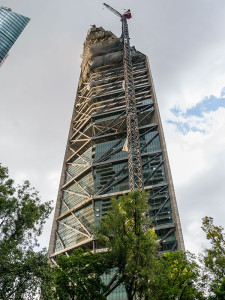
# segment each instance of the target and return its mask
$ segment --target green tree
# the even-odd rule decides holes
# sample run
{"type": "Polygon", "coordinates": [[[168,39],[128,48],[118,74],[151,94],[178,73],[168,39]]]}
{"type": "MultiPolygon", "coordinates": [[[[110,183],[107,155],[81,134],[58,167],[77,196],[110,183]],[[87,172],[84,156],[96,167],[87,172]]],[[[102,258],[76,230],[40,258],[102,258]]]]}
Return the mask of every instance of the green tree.
{"type": "Polygon", "coordinates": [[[184,299],[188,300],[195,299],[204,299],[202,292],[199,292],[200,288],[197,284],[199,280],[200,276],[200,268],[195,259],[194,255],[188,252],[187,253],[180,251],[175,251],[171,253],[167,252],[159,259],[158,263],[158,267],[154,278],[150,283],[149,288],[149,297],[146,299],[157,299],[161,300],[174,299],[184,299]]]}
{"type": "Polygon", "coordinates": [[[208,283],[210,287],[209,291],[212,292],[212,299],[225,299],[225,235],[223,227],[214,225],[212,217],[207,217],[203,218],[202,227],[203,230],[206,234],[206,238],[210,241],[211,247],[206,248],[202,256],[202,262],[204,263],[205,269],[204,280],[208,283]]]}
{"type": "Polygon", "coordinates": [[[220,300],[224,300],[225,298],[225,277],[221,278],[220,284],[214,287],[213,291],[215,296],[214,298],[213,296],[210,298],[220,300]]]}
{"type": "Polygon", "coordinates": [[[64,300],[77,300],[75,299],[84,300],[90,299],[95,300],[103,300],[107,298],[102,295],[105,291],[106,287],[102,280],[102,275],[108,270],[107,260],[105,260],[106,253],[93,253],[90,251],[85,252],[83,249],[80,248],[73,251],[73,252],[70,256],[60,255],[57,260],[57,267],[55,267],[55,299],[64,300]]]}
{"type": "Polygon", "coordinates": [[[42,232],[44,222],[51,212],[50,202],[41,203],[38,193],[35,189],[30,187],[30,183],[26,180],[23,185],[18,187],[14,187],[14,181],[8,177],[8,169],[0,166],[0,229],[1,233],[0,238],[0,299],[22,299],[26,296],[32,298],[40,289],[45,287],[45,279],[49,280],[51,270],[47,261],[47,257],[44,251],[34,252],[34,247],[38,245],[37,238],[42,232]]]}
{"type": "Polygon", "coordinates": [[[134,295],[137,294],[141,297],[143,297],[151,277],[154,276],[156,261],[156,254],[159,248],[159,244],[154,229],[150,227],[149,221],[146,213],[149,209],[147,194],[148,193],[137,190],[126,195],[120,196],[118,200],[114,198],[111,199],[111,210],[101,222],[99,227],[97,230],[97,238],[102,247],[107,248],[109,257],[114,264],[114,268],[118,271],[115,277],[114,287],[122,283],[125,287],[128,299],[133,299],[134,295]]]}

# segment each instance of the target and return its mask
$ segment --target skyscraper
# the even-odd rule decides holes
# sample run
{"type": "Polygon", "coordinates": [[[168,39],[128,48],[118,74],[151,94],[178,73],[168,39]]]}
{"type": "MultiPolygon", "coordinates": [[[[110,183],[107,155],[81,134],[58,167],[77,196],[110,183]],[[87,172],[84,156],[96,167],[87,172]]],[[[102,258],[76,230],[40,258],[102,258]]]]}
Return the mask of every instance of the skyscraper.
{"type": "Polygon", "coordinates": [[[11,48],[19,36],[26,26],[30,19],[24,16],[17,14],[13,12],[9,9],[2,7],[0,7],[0,67],[8,55],[8,53],[11,48]]]}
{"type": "MultiPolygon", "coordinates": [[[[61,253],[69,253],[77,247],[91,248],[95,247],[92,225],[97,224],[103,218],[110,206],[110,197],[116,197],[130,191],[128,156],[128,142],[127,117],[125,95],[124,68],[124,52],[123,39],[117,37],[111,32],[105,30],[101,27],[92,26],[87,35],[83,51],[80,77],[65,155],[49,246],[49,254],[52,259],[61,253]]],[[[137,143],[140,150],[142,179],[144,188],[150,191],[149,202],[151,206],[149,216],[160,239],[163,251],[170,251],[184,248],[182,233],[167,153],[158,106],[148,60],[146,56],[133,47],[131,48],[132,60],[131,70],[134,81],[137,121],[139,137],[137,143]]]]}

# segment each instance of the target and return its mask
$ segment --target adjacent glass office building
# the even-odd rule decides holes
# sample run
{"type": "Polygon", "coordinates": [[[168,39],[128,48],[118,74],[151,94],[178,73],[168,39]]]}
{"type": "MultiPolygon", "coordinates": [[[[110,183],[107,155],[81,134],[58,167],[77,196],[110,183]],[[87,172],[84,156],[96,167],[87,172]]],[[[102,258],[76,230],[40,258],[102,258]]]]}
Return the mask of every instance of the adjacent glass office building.
{"type": "Polygon", "coordinates": [[[1,7],[0,8],[0,65],[1,65],[7,56],[9,51],[19,36],[26,26],[30,19],[24,16],[15,13],[8,9],[1,7]]]}
{"type": "MultiPolygon", "coordinates": [[[[116,197],[130,191],[128,161],[126,110],[124,83],[123,50],[123,40],[117,37],[109,31],[93,26],[88,33],[84,46],[83,59],[81,66],[81,72],[66,150],[49,247],[49,254],[51,259],[62,253],[70,254],[73,249],[79,247],[96,249],[93,234],[93,225],[98,223],[107,212],[110,206],[110,197],[116,197]]],[[[170,251],[184,248],[182,233],[167,153],[159,111],[147,57],[132,47],[132,72],[134,81],[142,166],[143,183],[146,190],[150,190],[149,202],[151,206],[149,216],[161,241],[162,251],[170,251]]],[[[123,289],[119,286],[107,299],[126,299],[123,289]]]]}

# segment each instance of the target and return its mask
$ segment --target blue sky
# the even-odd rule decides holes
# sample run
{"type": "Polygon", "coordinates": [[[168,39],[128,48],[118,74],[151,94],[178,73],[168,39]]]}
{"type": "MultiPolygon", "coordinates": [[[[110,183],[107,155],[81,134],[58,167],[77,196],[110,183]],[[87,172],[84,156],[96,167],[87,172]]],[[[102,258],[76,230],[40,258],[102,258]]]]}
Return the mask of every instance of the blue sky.
{"type": "Polygon", "coordinates": [[[202,126],[197,126],[203,124],[207,122],[206,117],[209,113],[217,111],[220,107],[225,108],[225,86],[221,91],[219,98],[213,95],[207,96],[193,106],[183,111],[179,106],[174,106],[171,110],[174,117],[177,117],[177,119],[171,119],[167,120],[167,123],[175,125],[180,132],[185,135],[190,131],[197,132],[206,133],[206,129],[202,129],[202,126]],[[194,127],[193,125],[193,117],[195,117],[194,127]]]}

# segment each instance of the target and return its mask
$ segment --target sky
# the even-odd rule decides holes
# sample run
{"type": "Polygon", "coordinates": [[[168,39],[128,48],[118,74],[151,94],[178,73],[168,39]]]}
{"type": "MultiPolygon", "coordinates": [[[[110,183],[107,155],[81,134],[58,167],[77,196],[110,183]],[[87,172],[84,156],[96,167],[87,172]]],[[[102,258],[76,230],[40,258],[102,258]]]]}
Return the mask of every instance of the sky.
{"type": "MultiPolygon", "coordinates": [[[[133,17],[129,22],[131,44],[149,57],[164,130],[181,221],[186,249],[197,254],[202,250],[206,242],[201,226],[201,219],[206,215],[214,218],[216,224],[225,227],[225,200],[225,140],[224,136],[225,120],[225,0],[140,0],[110,0],[106,2],[121,12],[130,7],[133,17]]],[[[20,0],[2,0],[0,4],[12,8],[13,11],[31,18],[31,20],[11,50],[8,58],[0,69],[0,158],[2,165],[9,167],[10,174],[18,184],[27,179],[39,190],[43,201],[56,200],[63,159],[79,76],[83,43],[90,25],[95,24],[120,36],[121,32],[121,24],[117,16],[103,8],[102,1],[96,0],[71,1],[51,0],[46,1],[20,0]]],[[[48,247],[53,214],[46,223],[44,232],[40,240],[41,246],[48,247]]]]}

